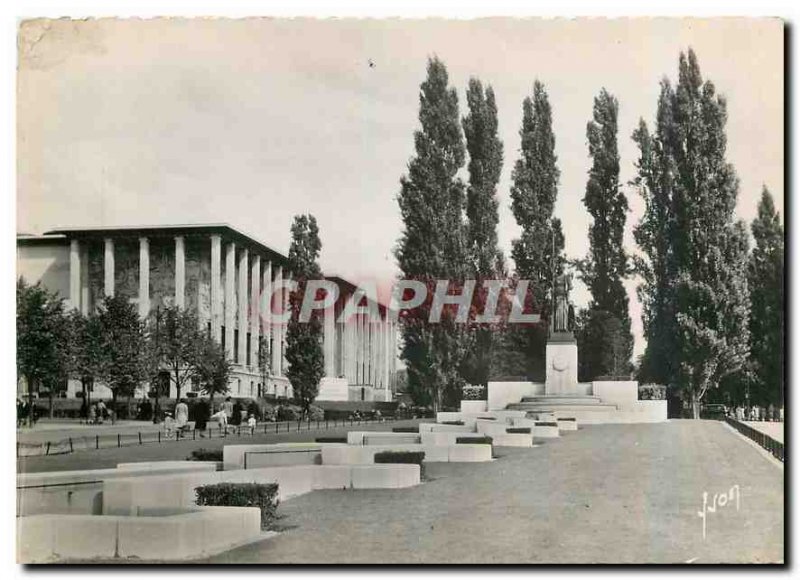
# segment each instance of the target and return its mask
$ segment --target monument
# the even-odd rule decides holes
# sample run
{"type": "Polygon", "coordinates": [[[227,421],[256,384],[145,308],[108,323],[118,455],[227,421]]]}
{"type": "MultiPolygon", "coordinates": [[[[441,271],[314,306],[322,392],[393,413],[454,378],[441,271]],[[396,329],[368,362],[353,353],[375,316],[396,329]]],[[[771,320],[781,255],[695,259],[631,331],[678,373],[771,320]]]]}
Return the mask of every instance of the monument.
{"type": "Polygon", "coordinates": [[[578,359],[577,344],[574,335],[574,310],[568,299],[571,288],[571,274],[562,274],[556,278],[554,286],[554,301],[555,307],[551,318],[546,347],[545,395],[576,394],[578,382],[578,359]]]}

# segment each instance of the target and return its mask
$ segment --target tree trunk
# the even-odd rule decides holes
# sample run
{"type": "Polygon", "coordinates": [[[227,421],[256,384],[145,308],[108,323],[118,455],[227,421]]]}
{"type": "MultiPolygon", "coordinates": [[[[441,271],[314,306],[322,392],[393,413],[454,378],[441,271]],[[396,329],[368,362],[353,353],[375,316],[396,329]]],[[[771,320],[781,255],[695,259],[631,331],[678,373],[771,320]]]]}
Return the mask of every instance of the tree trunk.
{"type": "Polygon", "coordinates": [[[700,397],[698,393],[692,391],[692,409],[693,419],[700,419],[700,397]]]}
{"type": "Polygon", "coordinates": [[[48,404],[49,408],[48,412],[49,414],[49,418],[52,419],[54,415],[54,411],[53,394],[52,390],[48,390],[48,404]]]}
{"type": "Polygon", "coordinates": [[[28,413],[28,423],[31,428],[34,424],[34,411],[33,392],[35,381],[32,377],[28,377],[28,406],[29,404],[28,413]]]}

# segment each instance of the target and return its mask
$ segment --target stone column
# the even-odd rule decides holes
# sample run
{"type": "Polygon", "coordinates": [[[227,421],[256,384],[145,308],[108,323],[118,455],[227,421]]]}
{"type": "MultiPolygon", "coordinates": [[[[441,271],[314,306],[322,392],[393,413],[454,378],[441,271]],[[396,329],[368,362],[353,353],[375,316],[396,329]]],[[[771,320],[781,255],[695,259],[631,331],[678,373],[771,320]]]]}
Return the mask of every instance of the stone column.
{"type": "MultiPolygon", "coordinates": [[[[282,345],[282,334],[280,321],[272,323],[272,336],[273,340],[272,357],[272,370],[274,375],[278,376],[282,376],[282,362],[283,358],[282,345]]],[[[277,316],[281,314],[280,308],[283,304],[282,299],[282,290],[277,290],[283,279],[283,272],[281,266],[276,266],[275,271],[274,287],[276,290],[274,296],[271,293],[273,307],[272,310],[277,316]]]]}
{"type": "Polygon", "coordinates": [[[238,271],[238,292],[237,296],[238,316],[238,363],[242,365],[246,365],[247,357],[248,308],[249,301],[248,296],[248,262],[249,256],[248,249],[244,248],[240,251],[238,271]]]}
{"type": "Polygon", "coordinates": [[[104,246],[104,294],[109,297],[114,297],[115,272],[114,257],[114,242],[112,238],[105,238],[104,246]]]}
{"type": "Polygon", "coordinates": [[[150,275],[150,265],[149,240],[145,237],[139,237],[139,244],[139,314],[140,318],[144,319],[149,315],[150,307],[150,285],[149,281],[150,275]]]}
{"type": "Polygon", "coordinates": [[[175,236],[174,240],[175,244],[175,305],[180,308],[185,308],[185,241],[183,236],[175,236]]]}
{"type": "Polygon", "coordinates": [[[234,349],[235,305],[235,264],[236,246],[231,241],[226,248],[225,293],[225,348],[228,359],[233,360],[234,349]]]}
{"type": "Polygon", "coordinates": [[[81,305],[80,310],[83,315],[87,315],[89,310],[90,297],[89,284],[89,251],[88,244],[82,244],[80,255],[81,272],[80,281],[80,290],[81,294],[80,299],[81,305]]]}
{"type": "Polygon", "coordinates": [[[70,242],[70,301],[71,308],[77,309],[81,310],[81,261],[80,244],[77,239],[72,239],[70,242]]]}
{"type": "Polygon", "coordinates": [[[260,307],[261,299],[260,295],[261,285],[261,257],[254,254],[251,265],[251,292],[249,304],[250,304],[250,333],[251,337],[250,352],[250,356],[251,364],[254,368],[258,369],[258,348],[260,336],[260,307]]]}
{"type": "Polygon", "coordinates": [[[335,377],[335,333],[336,329],[335,324],[335,304],[324,310],[323,329],[324,372],[326,377],[335,377]]]}
{"type": "Polygon", "coordinates": [[[383,341],[384,347],[384,375],[383,379],[385,394],[385,400],[390,401],[390,387],[389,383],[390,365],[391,352],[390,347],[390,336],[391,322],[389,319],[389,312],[387,308],[386,315],[386,319],[384,323],[383,341]]]}
{"type": "Polygon", "coordinates": [[[210,295],[211,333],[213,337],[217,342],[221,342],[221,287],[221,236],[217,234],[210,235],[211,241],[211,280],[210,295]]]}
{"type": "MultiPolygon", "coordinates": [[[[267,348],[271,348],[270,342],[272,334],[272,312],[271,295],[273,286],[272,283],[272,265],[270,261],[266,261],[262,273],[261,307],[260,310],[260,323],[267,348]]],[[[264,392],[267,393],[267,385],[263,385],[264,392]]],[[[272,367],[272,360],[270,357],[269,366],[272,367]]],[[[268,356],[272,357],[272,352],[270,351],[268,356]]],[[[271,375],[276,373],[270,372],[271,375]]]]}

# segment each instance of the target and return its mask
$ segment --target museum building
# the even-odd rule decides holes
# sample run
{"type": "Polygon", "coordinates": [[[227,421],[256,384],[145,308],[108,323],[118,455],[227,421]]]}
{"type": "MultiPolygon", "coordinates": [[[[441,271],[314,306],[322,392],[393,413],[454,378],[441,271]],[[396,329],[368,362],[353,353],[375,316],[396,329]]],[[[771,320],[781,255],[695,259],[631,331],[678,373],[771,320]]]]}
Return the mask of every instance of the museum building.
{"type": "MultiPolygon", "coordinates": [[[[85,314],[95,309],[104,296],[128,295],[143,319],[161,307],[175,305],[196,312],[200,326],[205,326],[226,351],[233,364],[230,395],[255,398],[260,393],[281,398],[293,395],[286,374],[286,325],[275,315],[288,305],[288,291],[281,281],[293,278],[286,256],[227,224],[204,224],[124,227],[70,228],[56,229],[39,236],[17,235],[17,275],[30,284],[39,283],[66,299],[66,307],[78,309],[85,314]],[[264,386],[258,367],[258,346],[262,336],[270,354],[270,374],[264,386]]],[[[384,304],[376,303],[380,322],[361,313],[339,321],[347,302],[357,290],[357,286],[341,277],[331,276],[326,279],[338,285],[340,294],[334,306],[324,310],[323,343],[325,373],[317,400],[390,401],[395,386],[397,350],[396,325],[384,304]]],[[[70,380],[64,396],[71,398],[81,396],[80,381],[70,380]]],[[[98,383],[93,389],[92,397],[110,397],[110,390],[98,383]]],[[[200,384],[190,385],[186,396],[198,396],[200,384]]],[[[145,396],[147,385],[136,396],[145,396]]],[[[174,383],[169,396],[176,396],[174,383]]]]}

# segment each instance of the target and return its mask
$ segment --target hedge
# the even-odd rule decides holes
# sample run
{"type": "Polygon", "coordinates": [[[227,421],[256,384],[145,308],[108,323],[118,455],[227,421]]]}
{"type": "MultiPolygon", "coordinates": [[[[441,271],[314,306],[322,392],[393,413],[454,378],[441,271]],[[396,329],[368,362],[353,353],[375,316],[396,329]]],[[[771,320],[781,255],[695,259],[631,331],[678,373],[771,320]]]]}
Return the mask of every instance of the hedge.
{"type": "Polygon", "coordinates": [[[464,437],[456,437],[456,444],[487,444],[492,445],[493,441],[492,437],[488,436],[468,436],[464,437]]]}
{"type": "Polygon", "coordinates": [[[638,400],[666,400],[667,396],[667,389],[665,385],[653,384],[646,384],[638,386],[638,400]]]}
{"type": "Polygon", "coordinates": [[[531,428],[527,427],[519,427],[515,428],[511,427],[513,428],[507,428],[506,431],[509,434],[530,434],[531,432],[531,428]]]}
{"type": "Polygon", "coordinates": [[[206,485],[195,488],[197,506],[226,506],[249,507],[259,507],[261,511],[261,529],[266,531],[277,517],[278,498],[278,483],[259,484],[255,483],[220,483],[216,484],[206,485]]]}
{"type": "Polygon", "coordinates": [[[194,461],[215,461],[219,462],[223,461],[223,449],[212,449],[198,448],[200,449],[193,450],[187,460],[194,461]]]}
{"type": "Polygon", "coordinates": [[[342,437],[326,436],[328,437],[322,436],[324,437],[317,437],[314,442],[321,443],[347,443],[347,437],[342,437]]]}
{"type": "Polygon", "coordinates": [[[418,427],[393,427],[391,432],[400,433],[418,433],[418,427]]]}
{"type": "Polygon", "coordinates": [[[442,421],[441,424],[446,425],[454,425],[463,426],[465,422],[461,421],[442,421]]]}
{"type": "Polygon", "coordinates": [[[550,422],[538,421],[534,424],[537,426],[548,427],[556,427],[558,426],[557,422],[550,422]]]}
{"type": "Polygon", "coordinates": [[[496,417],[478,417],[478,419],[483,420],[496,420],[496,417]]]}

